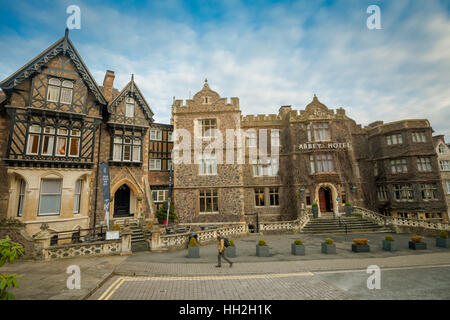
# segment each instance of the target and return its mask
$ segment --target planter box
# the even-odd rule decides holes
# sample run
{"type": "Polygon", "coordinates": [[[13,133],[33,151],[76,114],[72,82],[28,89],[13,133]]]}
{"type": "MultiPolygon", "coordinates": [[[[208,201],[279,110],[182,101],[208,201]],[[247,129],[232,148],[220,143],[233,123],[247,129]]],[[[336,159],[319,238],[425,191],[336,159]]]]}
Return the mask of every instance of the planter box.
{"type": "Polygon", "coordinates": [[[436,238],[436,245],[437,247],[450,248],[450,239],[440,238],[436,238]]]}
{"type": "Polygon", "coordinates": [[[236,247],[234,246],[230,246],[225,249],[225,256],[231,258],[237,257],[236,256],[236,247]]]}
{"type": "Polygon", "coordinates": [[[423,250],[427,249],[427,244],[424,242],[419,243],[415,243],[411,241],[409,241],[409,248],[415,250],[423,250]]]}
{"type": "Polygon", "coordinates": [[[269,252],[269,246],[262,246],[256,245],[256,255],[260,257],[268,257],[270,255],[269,252]]]}
{"type": "Polygon", "coordinates": [[[367,245],[360,245],[352,244],[352,251],[355,252],[370,252],[370,247],[367,243],[367,245]]]}
{"type": "Polygon", "coordinates": [[[195,246],[197,247],[188,247],[188,258],[200,258],[200,254],[199,252],[200,250],[199,246],[195,246]]]}
{"type": "Polygon", "coordinates": [[[336,244],[330,244],[322,243],[321,246],[321,252],[327,254],[336,254],[336,244]]]}
{"type": "Polygon", "coordinates": [[[313,218],[318,218],[318,207],[312,207],[313,213],[313,218]]]}
{"type": "Polygon", "coordinates": [[[350,206],[345,206],[345,216],[352,216],[352,207],[350,206]]]}
{"type": "Polygon", "coordinates": [[[382,242],[382,246],[383,250],[388,251],[397,251],[397,243],[395,241],[391,241],[383,240],[382,242]]]}
{"type": "Polygon", "coordinates": [[[294,243],[292,244],[291,245],[291,253],[294,255],[305,255],[305,246],[303,245],[295,245],[294,243]]]}

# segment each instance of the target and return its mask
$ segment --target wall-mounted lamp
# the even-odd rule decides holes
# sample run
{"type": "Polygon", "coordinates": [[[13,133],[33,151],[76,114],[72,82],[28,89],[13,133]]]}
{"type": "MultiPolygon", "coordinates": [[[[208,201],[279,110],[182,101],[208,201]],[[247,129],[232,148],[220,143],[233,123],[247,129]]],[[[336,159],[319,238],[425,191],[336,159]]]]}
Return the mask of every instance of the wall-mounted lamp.
{"type": "Polygon", "coordinates": [[[303,195],[305,192],[305,188],[304,187],[300,187],[300,193],[303,195]]]}
{"type": "Polygon", "coordinates": [[[354,185],[351,186],[351,191],[354,192],[357,190],[357,187],[354,185]]]}

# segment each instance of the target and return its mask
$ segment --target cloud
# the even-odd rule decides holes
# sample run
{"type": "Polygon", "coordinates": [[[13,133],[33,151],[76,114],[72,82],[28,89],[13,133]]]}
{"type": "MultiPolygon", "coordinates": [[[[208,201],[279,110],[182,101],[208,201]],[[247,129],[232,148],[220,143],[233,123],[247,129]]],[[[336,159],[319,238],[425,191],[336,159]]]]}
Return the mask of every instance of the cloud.
{"type": "MultiPolygon", "coordinates": [[[[410,118],[428,118],[437,134],[445,134],[450,141],[450,101],[448,85],[450,81],[450,30],[449,10],[444,1],[415,2],[406,0],[392,1],[298,1],[275,3],[269,1],[256,2],[232,1],[169,2],[145,3],[145,8],[76,1],[82,10],[82,29],[71,31],[71,38],[99,84],[103,82],[104,73],[108,68],[116,72],[115,86],[120,89],[128,82],[132,73],[150,105],[158,122],[169,123],[172,98],[188,99],[201,89],[204,78],[208,78],[211,87],[224,97],[236,96],[240,98],[243,114],[276,113],[281,105],[290,105],[301,110],[311,101],[314,93],[330,108],[345,107],[348,116],[365,125],[377,120],[394,121],[410,118]],[[367,30],[366,25],[366,8],[373,3],[380,4],[382,17],[382,30],[367,30]]],[[[44,25],[40,33],[35,29],[31,36],[17,31],[0,35],[0,41],[8,44],[7,50],[0,51],[0,76],[6,77],[47,46],[51,34],[57,34],[53,41],[62,35],[62,27],[51,25],[51,17],[61,13],[68,2],[63,2],[52,11],[51,3],[44,1],[39,10],[46,13],[33,21],[33,14],[26,14],[27,25],[44,25]]],[[[28,12],[38,4],[33,3],[19,8],[28,12]]],[[[4,26],[0,30],[15,29],[10,25],[4,26]]]]}

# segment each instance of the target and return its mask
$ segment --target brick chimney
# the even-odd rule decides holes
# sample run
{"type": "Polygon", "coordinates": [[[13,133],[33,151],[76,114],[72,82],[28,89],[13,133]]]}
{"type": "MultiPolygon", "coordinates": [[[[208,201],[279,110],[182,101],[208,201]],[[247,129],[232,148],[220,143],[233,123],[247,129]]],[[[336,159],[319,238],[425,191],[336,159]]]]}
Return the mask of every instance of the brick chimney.
{"type": "Polygon", "coordinates": [[[104,78],[103,85],[104,89],[103,93],[105,97],[108,102],[111,102],[112,98],[113,83],[114,83],[115,76],[114,71],[107,70],[104,78]]]}

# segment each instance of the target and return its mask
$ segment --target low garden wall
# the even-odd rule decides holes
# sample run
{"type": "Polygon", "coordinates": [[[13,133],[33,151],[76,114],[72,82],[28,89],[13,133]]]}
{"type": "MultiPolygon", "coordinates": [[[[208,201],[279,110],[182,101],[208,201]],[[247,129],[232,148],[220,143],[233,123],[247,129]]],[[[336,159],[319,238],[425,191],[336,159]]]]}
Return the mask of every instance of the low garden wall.
{"type": "Polygon", "coordinates": [[[268,234],[292,233],[297,233],[309,222],[312,213],[308,210],[302,210],[301,214],[298,219],[290,221],[267,221],[259,223],[259,230],[261,233],[268,234]]]}
{"type": "Polygon", "coordinates": [[[95,242],[89,243],[71,244],[67,244],[55,246],[51,246],[42,250],[42,254],[41,258],[47,260],[51,259],[66,258],[82,256],[93,255],[119,255],[121,252],[121,240],[113,240],[109,241],[95,242]]]}

